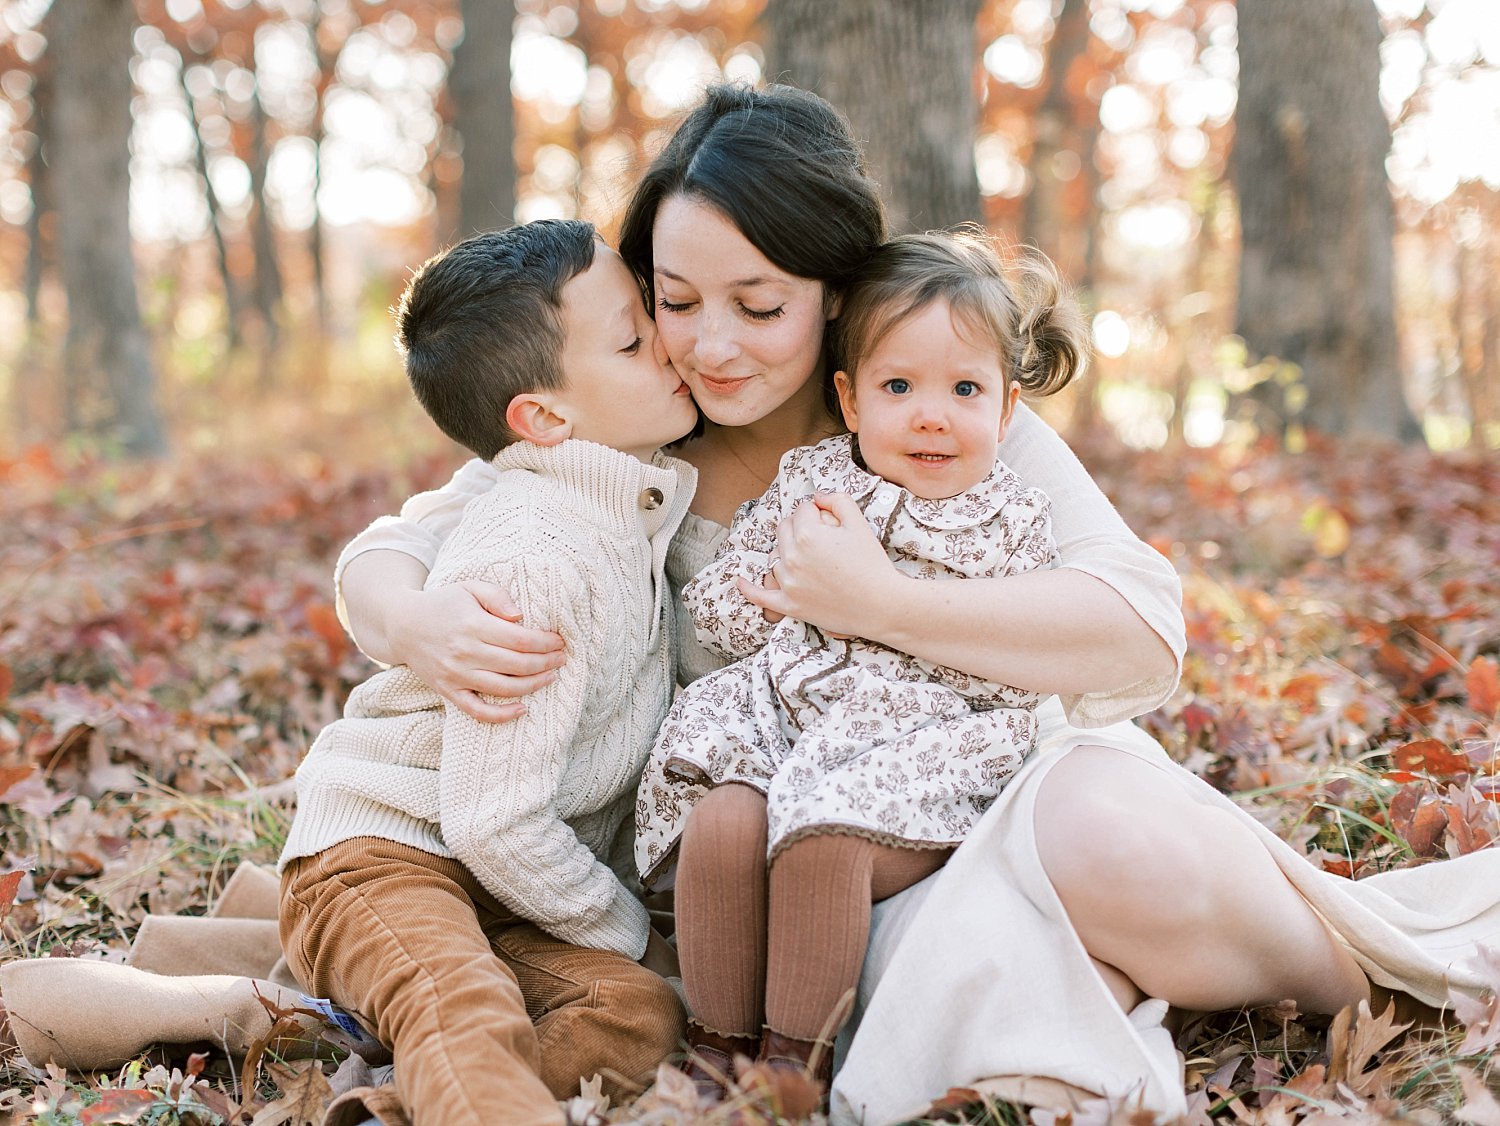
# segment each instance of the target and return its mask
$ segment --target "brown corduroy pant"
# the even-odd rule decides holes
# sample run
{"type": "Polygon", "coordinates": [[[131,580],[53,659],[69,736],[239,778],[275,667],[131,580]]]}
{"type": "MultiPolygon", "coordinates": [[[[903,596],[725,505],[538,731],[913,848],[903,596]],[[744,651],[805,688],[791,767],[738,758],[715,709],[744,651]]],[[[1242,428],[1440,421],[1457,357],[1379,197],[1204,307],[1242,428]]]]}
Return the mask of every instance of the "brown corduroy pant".
{"type": "Polygon", "coordinates": [[[516,916],[485,891],[461,863],[378,838],[357,838],[288,864],[282,878],[280,934],[290,968],[308,990],[349,1010],[394,1053],[396,1088],[413,1123],[527,1126],[563,1123],[556,1100],[578,1093],[580,1079],[599,1073],[616,1096],[653,1074],[659,1062],[678,1047],[683,1028],[682,1007],[665,980],[622,955],[565,944],[516,916]]]}

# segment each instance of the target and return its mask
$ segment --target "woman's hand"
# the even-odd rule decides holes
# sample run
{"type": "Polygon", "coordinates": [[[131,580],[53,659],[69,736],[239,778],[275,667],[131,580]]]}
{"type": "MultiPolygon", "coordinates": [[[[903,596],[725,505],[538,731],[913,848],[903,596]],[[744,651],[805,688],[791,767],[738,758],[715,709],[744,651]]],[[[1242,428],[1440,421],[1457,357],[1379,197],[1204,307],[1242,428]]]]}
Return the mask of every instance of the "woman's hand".
{"type": "Polygon", "coordinates": [[[767,612],[795,617],[838,637],[878,635],[877,617],[881,608],[900,596],[901,575],[894,568],[854,500],[845,494],[819,494],[800,503],[779,526],[774,574],[777,586],[757,586],[740,579],[739,588],[746,598],[767,612]]]}
{"type": "Polygon", "coordinates": [[[520,625],[522,614],[501,585],[473,580],[448,586],[404,592],[390,602],[385,626],[391,648],[420,680],[457,707],[481,722],[506,722],[526,711],[521,698],[551,682],[566,656],[560,636],[520,625]],[[484,697],[504,697],[511,702],[498,703],[484,697]]]}

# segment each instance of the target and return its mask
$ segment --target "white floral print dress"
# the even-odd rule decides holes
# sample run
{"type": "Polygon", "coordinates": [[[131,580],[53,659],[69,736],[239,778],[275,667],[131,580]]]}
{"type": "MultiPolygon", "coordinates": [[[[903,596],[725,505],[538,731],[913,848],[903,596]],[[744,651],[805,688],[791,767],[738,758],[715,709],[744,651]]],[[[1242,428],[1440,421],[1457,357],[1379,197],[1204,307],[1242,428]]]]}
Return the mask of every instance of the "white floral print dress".
{"type": "Polygon", "coordinates": [[[648,884],[672,854],[692,806],[712,786],[734,781],[748,784],[768,795],[769,858],[802,835],[842,831],[897,845],[940,848],[963,840],[1035,744],[1037,694],[974,677],[863,639],[840,640],[794,618],[772,624],[735,586],[740,575],[757,584],[767,573],[778,523],[813,492],[843,492],[855,499],[898,571],[931,580],[1011,575],[1056,564],[1050,501],[999,462],[981,483],[951,499],[926,500],[865,470],[857,463],[851,434],[788,451],[768,492],[740,508],[719,554],[682,592],[702,642],[736,662],[695,681],[680,692],[658,736],[638,791],[636,860],[648,884]]]}

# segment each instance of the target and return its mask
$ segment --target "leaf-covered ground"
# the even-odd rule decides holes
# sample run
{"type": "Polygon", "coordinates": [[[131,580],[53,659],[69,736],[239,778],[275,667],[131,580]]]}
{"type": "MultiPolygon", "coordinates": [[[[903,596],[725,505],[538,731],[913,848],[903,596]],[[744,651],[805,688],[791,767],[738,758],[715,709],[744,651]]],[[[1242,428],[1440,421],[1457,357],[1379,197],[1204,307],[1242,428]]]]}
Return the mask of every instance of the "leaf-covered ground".
{"type": "MultiPolygon", "coordinates": [[[[0,468],[0,874],[0,958],[123,952],[145,912],[201,912],[241,858],[273,862],[288,819],[286,782],[308,742],[370,667],[343,637],[330,606],[330,564],[342,542],[413,489],[441,482],[455,462],[450,451],[410,456],[402,469],[378,468],[380,450],[365,456],[198,454],[167,467],[129,467],[38,449],[0,468]]],[[[1190,652],[1180,692],[1144,722],[1178,759],[1238,800],[1322,867],[1352,877],[1469,852],[1500,837],[1496,748],[1500,694],[1500,456],[1318,446],[1295,458],[1266,449],[1128,454],[1083,444],[1083,455],[1133,526],[1173,560],[1184,577],[1190,652]]],[[[1491,998],[1445,1035],[1393,1040],[1378,1019],[1327,1028],[1274,1012],[1219,1017],[1183,1031],[1198,1116],[1271,1124],[1334,1118],[1500,1123],[1489,1056],[1500,1039],[1500,1005],[1491,998]]],[[[206,1123],[281,1120],[265,1107],[321,1097],[320,1078],[264,1065],[241,1107],[214,1060],[146,1060],[116,1077],[38,1074],[12,1056],[0,1072],[0,1113],[16,1121],[206,1123]]],[[[607,1117],[619,1121],[685,1122],[669,1092],[607,1117]]],[[[1015,1109],[953,1096],[951,1118],[1016,1122],[1015,1109]]]]}

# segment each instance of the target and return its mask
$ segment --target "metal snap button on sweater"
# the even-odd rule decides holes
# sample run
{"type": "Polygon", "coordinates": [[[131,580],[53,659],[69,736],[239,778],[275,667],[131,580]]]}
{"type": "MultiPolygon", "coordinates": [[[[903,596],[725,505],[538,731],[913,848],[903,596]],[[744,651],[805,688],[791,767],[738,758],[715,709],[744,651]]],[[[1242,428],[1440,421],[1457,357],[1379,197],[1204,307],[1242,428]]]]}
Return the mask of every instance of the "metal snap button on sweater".
{"type": "Polygon", "coordinates": [[[639,506],[646,510],[654,510],[660,507],[664,501],[664,495],[661,489],[654,487],[649,487],[641,492],[638,499],[639,506]]]}

